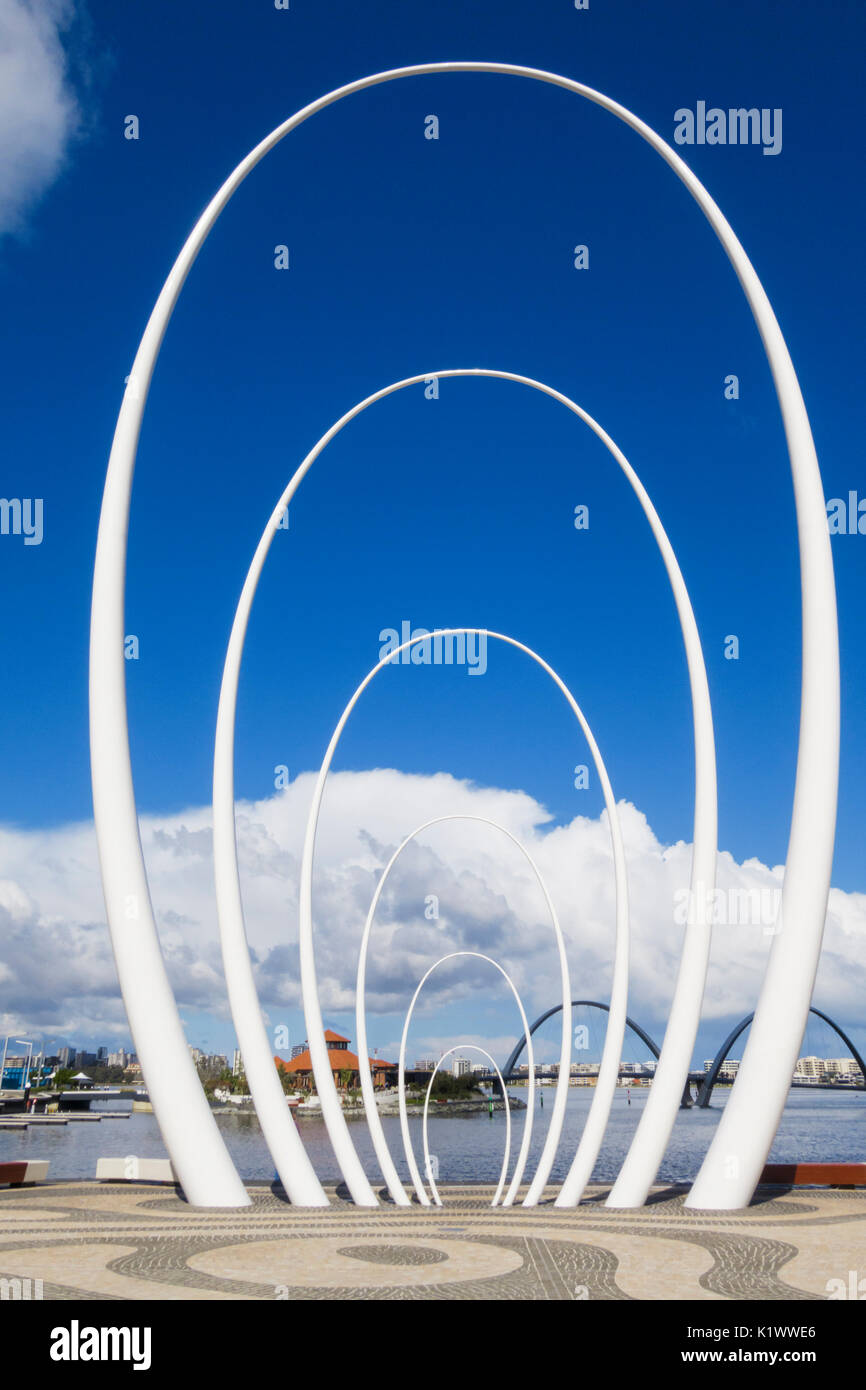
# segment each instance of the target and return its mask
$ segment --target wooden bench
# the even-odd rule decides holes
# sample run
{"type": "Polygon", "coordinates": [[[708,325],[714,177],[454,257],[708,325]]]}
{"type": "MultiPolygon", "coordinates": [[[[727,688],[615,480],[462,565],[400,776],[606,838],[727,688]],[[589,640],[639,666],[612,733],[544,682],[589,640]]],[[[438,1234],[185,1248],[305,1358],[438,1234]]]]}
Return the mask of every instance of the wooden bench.
{"type": "Polygon", "coordinates": [[[793,1164],[769,1164],[764,1167],[760,1180],[761,1184],[769,1184],[793,1186],[816,1185],[851,1188],[866,1185],[866,1164],[850,1163],[797,1163],[793,1164]]]}
{"type": "Polygon", "coordinates": [[[31,1186],[46,1179],[49,1166],[49,1160],[28,1160],[0,1163],[0,1184],[7,1184],[12,1187],[31,1186]]]}

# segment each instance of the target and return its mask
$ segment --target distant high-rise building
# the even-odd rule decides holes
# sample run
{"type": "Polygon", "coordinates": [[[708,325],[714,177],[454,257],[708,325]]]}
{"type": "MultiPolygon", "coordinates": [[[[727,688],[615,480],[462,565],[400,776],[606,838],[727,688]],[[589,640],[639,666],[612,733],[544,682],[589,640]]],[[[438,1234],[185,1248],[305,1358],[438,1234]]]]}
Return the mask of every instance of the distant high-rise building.
{"type": "Polygon", "coordinates": [[[241,1075],[244,1071],[242,1055],[239,1048],[235,1048],[233,1052],[232,1067],[232,1075],[236,1077],[241,1075]]]}
{"type": "Polygon", "coordinates": [[[59,1064],[61,1068],[68,1068],[70,1064],[70,1061],[73,1056],[72,1050],[67,1046],[60,1049],[58,1055],[59,1064]]]}
{"type": "Polygon", "coordinates": [[[471,1064],[469,1060],[461,1057],[456,1057],[453,1062],[452,1073],[456,1078],[466,1074],[470,1071],[471,1064]]]}

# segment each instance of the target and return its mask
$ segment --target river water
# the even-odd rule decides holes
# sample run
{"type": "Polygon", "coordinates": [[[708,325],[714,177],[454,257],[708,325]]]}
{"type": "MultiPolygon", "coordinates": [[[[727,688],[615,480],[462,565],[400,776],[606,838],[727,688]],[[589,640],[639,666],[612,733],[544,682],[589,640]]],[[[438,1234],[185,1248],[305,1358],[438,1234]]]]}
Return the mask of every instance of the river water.
{"type": "MultiPolygon", "coordinates": [[[[50,1160],[49,1179],[94,1178],[98,1157],[167,1157],[153,1114],[134,1113],[127,1118],[31,1127],[26,1130],[0,1130],[0,1161],[39,1158],[50,1160]]],[[[797,1091],[792,1089],[770,1157],[774,1162],[813,1161],[863,1161],[866,1148],[866,1092],[797,1091]]],[[[433,1112],[429,1122],[430,1151],[437,1156],[440,1183],[495,1182],[499,1177],[505,1138],[505,1111],[449,1117],[433,1112]]],[[[730,1092],[717,1087],[711,1109],[680,1111],[658,1178],[662,1183],[693,1180],[730,1092]]],[[[253,1113],[220,1114],[215,1118],[240,1173],[245,1180],[272,1180],[276,1174],[256,1117],[253,1113]]],[[[632,1090],[630,1105],[625,1089],[617,1089],[601,1154],[592,1177],[597,1182],[615,1178],[646,1101],[647,1090],[632,1090]]],[[[562,1181],[573,1155],[594,1093],[590,1088],[570,1088],[562,1140],[551,1181],[562,1181]]],[[[321,1180],[338,1181],[340,1177],[321,1118],[298,1119],[297,1125],[321,1180]]],[[[541,1151],[553,1107],[553,1088],[536,1091],[533,1140],[526,1172],[530,1178],[541,1151]]],[[[349,1129],[370,1179],[381,1181],[365,1120],[355,1119],[349,1129]]],[[[384,1117],[383,1124],[390,1149],[403,1179],[409,1181],[397,1117],[384,1117]]],[[[518,1151],[527,1111],[513,1111],[512,1159],[518,1151]]],[[[410,1122],[417,1163],[422,1168],[421,1120],[414,1115],[410,1122]]],[[[132,1107],[131,1103],[114,1100],[92,1108],[117,1111],[132,1107]]],[[[510,1093],[519,1100],[525,1099],[525,1087],[510,1093]]]]}

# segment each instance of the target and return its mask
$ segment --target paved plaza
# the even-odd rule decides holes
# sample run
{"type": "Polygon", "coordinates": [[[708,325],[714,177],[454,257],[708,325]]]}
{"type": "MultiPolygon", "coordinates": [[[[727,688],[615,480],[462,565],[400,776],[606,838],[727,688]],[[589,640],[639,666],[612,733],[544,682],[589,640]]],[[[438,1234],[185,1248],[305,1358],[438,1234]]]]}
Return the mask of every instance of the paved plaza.
{"type": "Polygon", "coordinates": [[[267,1185],[249,1185],[253,1208],[202,1211],[190,1208],[174,1188],[154,1185],[57,1182],[26,1189],[0,1190],[0,1278],[39,1280],[45,1300],[396,1300],[826,1300],[829,1280],[845,1280],[862,1265],[866,1239],[866,1191],[762,1189],[746,1211],[704,1214],[684,1210],[684,1189],[657,1189],[641,1210],[613,1212],[603,1207],[608,1188],[593,1188],[576,1211],[554,1210],[551,1197],[534,1209],[490,1209],[491,1187],[444,1187],[442,1208],[357,1208],[332,1187],[330,1209],[295,1209],[267,1185]]]}

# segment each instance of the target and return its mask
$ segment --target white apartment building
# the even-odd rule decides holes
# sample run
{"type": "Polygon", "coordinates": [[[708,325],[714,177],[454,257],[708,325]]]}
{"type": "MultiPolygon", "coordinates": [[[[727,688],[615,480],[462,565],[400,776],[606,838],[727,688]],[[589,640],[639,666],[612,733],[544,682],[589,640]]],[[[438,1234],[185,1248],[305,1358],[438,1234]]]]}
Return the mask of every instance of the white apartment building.
{"type": "Polygon", "coordinates": [[[823,1071],[824,1064],[823,1059],[813,1056],[798,1058],[795,1070],[795,1075],[810,1078],[820,1079],[823,1071]]]}

